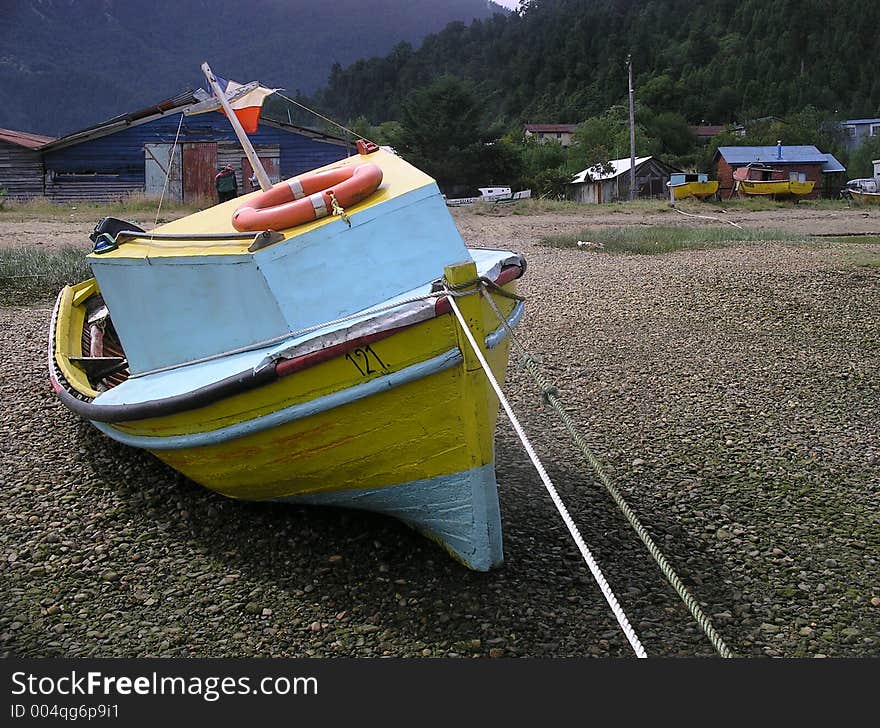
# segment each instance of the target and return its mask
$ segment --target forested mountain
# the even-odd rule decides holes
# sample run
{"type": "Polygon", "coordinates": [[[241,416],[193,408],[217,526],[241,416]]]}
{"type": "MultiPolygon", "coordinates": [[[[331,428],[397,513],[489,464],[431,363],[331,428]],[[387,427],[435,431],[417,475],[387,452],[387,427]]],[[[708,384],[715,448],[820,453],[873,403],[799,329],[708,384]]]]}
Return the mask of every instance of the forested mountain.
{"type": "Polygon", "coordinates": [[[485,0],[334,0],[328,4],[307,0],[19,0],[0,0],[0,127],[54,135],[60,135],[173,96],[188,87],[205,86],[198,66],[206,59],[218,73],[243,82],[258,79],[268,85],[285,87],[290,94],[311,92],[326,81],[332,63],[349,64],[360,58],[385,53],[401,41],[416,44],[426,35],[455,20],[467,22],[507,11],[485,0]]]}
{"type": "Polygon", "coordinates": [[[372,123],[400,119],[401,105],[410,92],[447,73],[471,81],[490,118],[507,122],[580,122],[626,100],[626,55],[632,54],[637,99],[655,112],[676,112],[690,122],[723,123],[799,111],[808,106],[839,116],[880,116],[880,52],[877,33],[880,26],[880,3],[842,0],[529,0],[521,13],[484,19],[468,25],[458,22],[425,39],[418,50],[402,43],[384,57],[359,61],[347,67],[334,66],[328,84],[317,99],[324,109],[341,118],[363,116],[372,123]]]}

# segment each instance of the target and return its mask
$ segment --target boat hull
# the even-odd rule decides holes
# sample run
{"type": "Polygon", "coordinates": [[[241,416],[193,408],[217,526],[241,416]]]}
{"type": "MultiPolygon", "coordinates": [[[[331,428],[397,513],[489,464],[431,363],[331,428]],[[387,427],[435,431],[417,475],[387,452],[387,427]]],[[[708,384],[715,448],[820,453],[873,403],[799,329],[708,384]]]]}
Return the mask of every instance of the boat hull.
{"type": "Polygon", "coordinates": [[[853,201],[860,206],[880,206],[880,193],[874,193],[850,190],[850,194],[853,201]]]}
{"type": "Polygon", "coordinates": [[[740,180],[737,188],[743,194],[751,196],[802,196],[811,194],[815,185],[814,181],[799,182],[786,180],[770,180],[766,181],[740,180]]]}
{"type": "Polygon", "coordinates": [[[688,182],[677,185],[671,185],[672,194],[675,200],[685,199],[690,197],[694,197],[702,200],[717,194],[719,184],[717,180],[703,182],[688,182]]]}
{"type": "MultiPolygon", "coordinates": [[[[451,313],[439,313],[417,323],[384,330],[277,364],[278,371],[290,372],[267,384],[200,406],[161,416],[111,423],[94,418],[93,425],[113,439],[148,451],[191,480],[230,498],[324,504],[371,510],[395,516],[444,546],[454,557],[472,569],[485,570],[502,563],[501,525],[494,471],[494,435],[499,403],[482,370],[472,366],[460,328],[451,313]]],[[[503,382],[508,358],[507,330],[481,295],[458,299],[497,379],[503,382]]],[[[55,311],[53,330],[55,361],[63,360],[65,347],[75,355],[78,329],[86,317],[73,304],[75,293],[66,295],[67,311],[55,311]]],[[[493,298],[510,325],[517,325],[524,304],[494,293],[493,298]]],[[[512,293],[516,281],[508,281],[503,287],[512,293]]]]}

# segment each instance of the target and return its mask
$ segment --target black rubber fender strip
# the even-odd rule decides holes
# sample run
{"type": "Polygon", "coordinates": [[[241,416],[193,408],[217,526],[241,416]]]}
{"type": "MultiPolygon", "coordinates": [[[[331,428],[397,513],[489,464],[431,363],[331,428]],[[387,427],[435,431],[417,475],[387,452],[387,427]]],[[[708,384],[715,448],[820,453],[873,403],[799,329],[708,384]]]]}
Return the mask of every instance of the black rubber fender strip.
{"type": "Polygon", "coordinates": [[[78,415],[86,419],[105,423],[124,422],[167,416],[209,405],[221,399],[229,397],[269,384],[277,379],[274,367],[267,367],[257,372],[251,370],[239,373],[184,394],[146,402],[116,405],[101,405],[79,399],[63,388],[57,393],[63,404],[78,415]]]}

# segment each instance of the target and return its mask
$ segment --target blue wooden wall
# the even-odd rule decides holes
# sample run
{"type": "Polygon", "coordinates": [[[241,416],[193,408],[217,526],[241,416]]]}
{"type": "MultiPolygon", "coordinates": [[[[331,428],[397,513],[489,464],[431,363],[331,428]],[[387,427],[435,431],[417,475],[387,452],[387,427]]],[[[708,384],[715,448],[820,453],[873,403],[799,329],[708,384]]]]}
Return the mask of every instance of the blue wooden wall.
{"type": "MultiPolygon", "coordinates": [[[[145,185],[144,146],[149,143],[172,143],[175,139],[182,114],[175,113],[147,122],[124,128],[104,136],[86,140],[58,150],[49,150],[42,155],[46,176],[46,195],[58,199],[110,199],[130,191],[143,190],[145,185]]],[[[261,122],[257,132],[249,137],[254,145],[275,144],[280,147],[280,169],[282,180],[344,158],[354,152],[353,148],[316,139],[297,132],[261,122]]],[[[225,116],[216,111],[184,118],[178,143],[230,140],[237,142],[231,126],[225,116]]]]}

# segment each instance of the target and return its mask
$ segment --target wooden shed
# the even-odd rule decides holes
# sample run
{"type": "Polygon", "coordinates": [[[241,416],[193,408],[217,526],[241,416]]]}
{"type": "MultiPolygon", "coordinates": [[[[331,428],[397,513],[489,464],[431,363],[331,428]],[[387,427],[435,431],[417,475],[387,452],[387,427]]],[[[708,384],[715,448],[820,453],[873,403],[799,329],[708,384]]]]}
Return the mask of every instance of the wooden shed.
{"type": "MultiPolygon", "coordinates": [[[[567,190],[567,198],[582,204],[598,204],[629,199],[631,158],[627,158],[611,160],[604,164],[596,164],[578,173],[569,184],[567,190]]],[[[669,193],[667,187],[671,174],[682,171],[652,156],[635,158],[635,179],[638,199],[667,198],[669,193]]]]}
{"type": "MultiPolygon", "coordinates": [[[[149,196],[196,203],[216,201],[214,178],[220,166],[231,163],[236,172],[240,194],[252,190],[249,180],[252,171],[226,117],[217,111],[185,116],[183,110],[208,96],[202,91],[189,91],[151,107],[117,117],[53,141],[41,149],[44,178],[42,194],[59,202],[83,199],[105,201],[119,198],[133,192],[142,192],[149,196]]],[[[262,118],[257,131],[250,138],[271,180],[276,182],[343,158],[354,152],[353,143],[336,136],[294,125],[262,118]]]]}
{"type": "Polygon", "coordinates": [[[39,148],[48,143],[52,142],[53,138],[29,133],[5,129],[0,129],[0,189],[5,197],[12,199],[26,199],[41,195],[43,188],[43,170],[39,148]]]}

